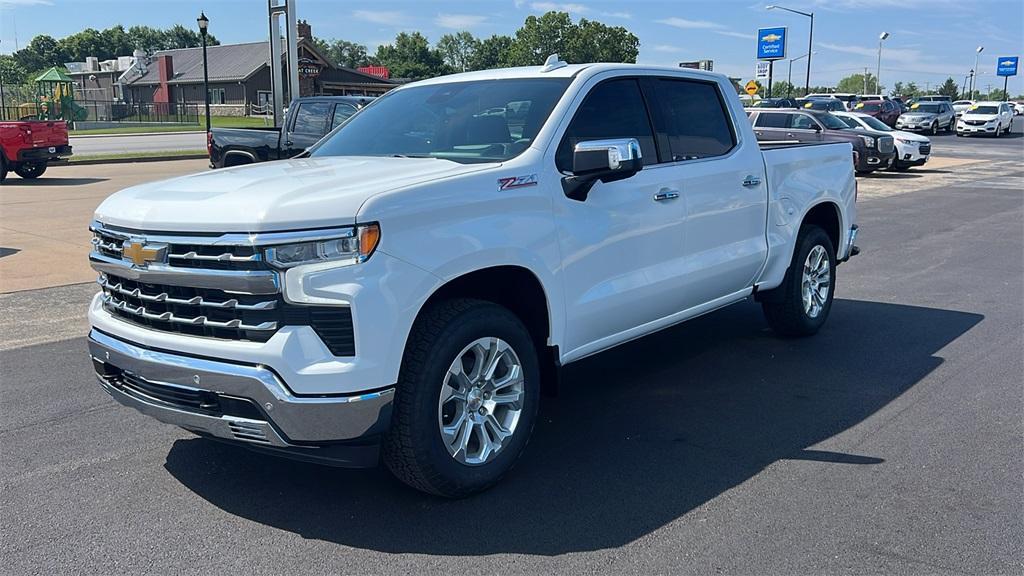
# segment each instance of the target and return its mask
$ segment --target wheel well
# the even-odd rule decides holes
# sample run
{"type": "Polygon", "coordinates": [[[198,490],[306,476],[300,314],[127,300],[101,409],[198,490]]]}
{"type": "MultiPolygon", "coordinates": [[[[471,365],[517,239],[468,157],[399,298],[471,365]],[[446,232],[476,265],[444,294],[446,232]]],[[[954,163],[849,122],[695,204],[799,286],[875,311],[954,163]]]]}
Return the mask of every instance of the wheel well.
{"type": "Polygon", "coordinates": [[[424,305],[424,309],[432,303],[451,298],[471,298],[489,301],[507,308],[519,317],[533,338],[541,364],[543,392],[547,395],[555,395],[558,380],[557,363],[559,358],[557,348],[548,346],[547,342],[551,332],[547,298],[539,279],[528,269],[517,266],[498,266],[471,272],[451,280],[434,292],[424,305]]]}
{"type": "Polygon", "coordinates": [[[835,203],[829,202],[824,202],[813,207],[806,215],[801,226],[812,225],[816,225],[822,228],[829,237],[833,245],[834,250],[839,251],[840,231],[840,225],[839,210],[835,203]]]}
{"type": "Polygon", "coordinates": [[[251,154],[247,152],[229,150],[224,153],[224,167],[229,167],[250,164],[255,162],[251,154]]]}

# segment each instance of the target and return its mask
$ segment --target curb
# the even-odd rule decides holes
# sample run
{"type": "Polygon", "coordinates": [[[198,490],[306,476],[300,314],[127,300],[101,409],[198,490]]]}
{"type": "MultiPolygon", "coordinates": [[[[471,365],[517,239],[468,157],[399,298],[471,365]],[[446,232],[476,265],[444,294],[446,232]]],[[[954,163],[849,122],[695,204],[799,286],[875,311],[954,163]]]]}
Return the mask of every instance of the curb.
{"type": "Polygon", "coordinates": [[[200,154],[166,156],[152,156],[132,158],[92,159],[94,160],[89,159],[77,161],[70,161],[64,165],[71,166],[91,165],[104,164],[116,164],[165,161],[176,160],[184,160],[207,159],[208,155],[204,153],[200,154]]]}
{"type": "Polygon", "coordinates": [[[109,138],[141,136],[171,135],[182,134],[205,134],[206,130],[198,130],[194,131],[175,131],[153,132],[127,133],[95,134],[88,134],[78,135],[70,134],[68,138],[82,138],[86,139],[91,138],[109,138]]]}

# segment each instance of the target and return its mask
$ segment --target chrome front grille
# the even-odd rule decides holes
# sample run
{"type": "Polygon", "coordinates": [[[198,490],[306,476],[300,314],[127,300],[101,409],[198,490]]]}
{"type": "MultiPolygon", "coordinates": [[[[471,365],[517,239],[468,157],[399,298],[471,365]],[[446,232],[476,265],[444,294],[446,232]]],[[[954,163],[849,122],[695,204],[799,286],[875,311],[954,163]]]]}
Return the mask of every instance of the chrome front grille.
{"type": "Polygon", "coordinates": [[[200,234],[155,233],[110,227],[94,222],[91,228],[94,234],[90,263],[100,274],[98,282],[103,292],[103,309],[121,320],[155,330],[194,336],[265,343],[283,326],[310,326],[335,356],[355,356],[355,343],[352,310],[343,306],[306,306],[286,303],[281,293],[279,273],[264,258],[264,247],[309,240],[311,236],[336,237],[351,229],[335,229],[311,232],[200,234]]]}
{"type": "Polygon", "coordinates": [[[878,145],[880,153],[891,153],[894,149],[894,139],[889,136],[883,136],[879,138],[878,145]]]}
{"type": "Polygon", "coordinates": [[[263,295],[236,295],[214,290],[145,283],[105,274],[97,280],[104,293],[103,308],[126,321],[160,330],[198,336],[266,342],[280,326],[279,307],[281,303],[278,297],[269,298],[263,295]]]}

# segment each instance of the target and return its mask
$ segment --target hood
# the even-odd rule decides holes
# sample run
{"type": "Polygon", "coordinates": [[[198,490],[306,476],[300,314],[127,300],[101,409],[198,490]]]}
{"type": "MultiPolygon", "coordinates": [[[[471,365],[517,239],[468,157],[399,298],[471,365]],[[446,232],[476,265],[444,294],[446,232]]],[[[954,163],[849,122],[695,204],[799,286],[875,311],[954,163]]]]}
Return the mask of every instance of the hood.
{"type": "Polygon", "coordinates": [[[930,139],[922,135],[912,132],[903,131],[899,130],[896,130],[889,133],[896,138],[909,141],[925,143],[929,143],[930,139]]]}
{"type": "Polygon", "coordinates": [[[447,160],[423,158],[353,157],[321,157],[271,162],[212,171],[131,187],[110,196],[96,209],[95,217],[103,223],[140,230],[194,232],[264,232],[347,225],[353,223],[362,204],[374,195],[408,186],[491,168],[492,164],[461,164],[447,160]]]}
{"type": "Polygon", "coordinates": [[[907,119],[928,119],[935,118],[939,114],[928,112],[908,112],[901,115],[907,119]]]}
{"type": "Polygon", "coordinates": [[[998,119],[998,114],[982,114],[969,112],[965,112],[961,115],[961,119],[965,120],[986,121],[990,121],[998,119]]]}

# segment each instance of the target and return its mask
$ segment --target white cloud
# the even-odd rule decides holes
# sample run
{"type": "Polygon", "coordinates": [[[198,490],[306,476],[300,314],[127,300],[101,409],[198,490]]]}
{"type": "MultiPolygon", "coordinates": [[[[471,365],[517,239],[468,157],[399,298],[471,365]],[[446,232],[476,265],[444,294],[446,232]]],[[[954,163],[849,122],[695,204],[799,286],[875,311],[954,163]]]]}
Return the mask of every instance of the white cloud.
{"type": "Polygon", "coordinates": [[[576,3],[559,3],[544,1],[539,2],[531,2],[530,7],[534,10],[540,12],[558,11],[559,12],[567,12],[571,14],[582,14],[588,11],[588,8],[584,5],[576,3]]]}
{"type": "Polygon", "coordinates": [[[468,30],[483,23],[488,19],[487,16],[467,14],[440,14],[435,18],[434,22],[438,27],[457,30],[468,30]]]}
{"type": "Polygon", "coordinates": [[[28,6],[39,5],[53,5],[52,0],[0,0],[0,5],[28,6]]]}
{"type": "Polygon", "coordinates": [[[401,26],[405,20],[403,13],[398,11],[355,10],[352,16],[356,19],[377,24],[388,25],[401,26]]]}
{"type": "Polygon", "coordinates": [[[628,12],[600,12],[599,15],[603,17],[623,19],[632,19],[632,14],[628,12]]]}
{"type": "Polygon", "coordinates": [[[698,20],[690,20],[677,17],[672,17],[670,18],[662,19],[655,21],[658,23],[664,24],[682,29],[721,29],[726,27],[724,25],[708,21],[698,20]]]}
{"type": "Polygon", "coordinates": [[[756,34],[750,33],[745,33],[728,30],[715,30],[714,32],[719,35],[749,40],[756,41],[756,34]]]}
{"type": "Polygon", "coordinates": [[[683,51],[680,47],[672,45],[661,44],[653,46],[652,49],[657,52],[670,53],[679,53],[683,51]]]}

